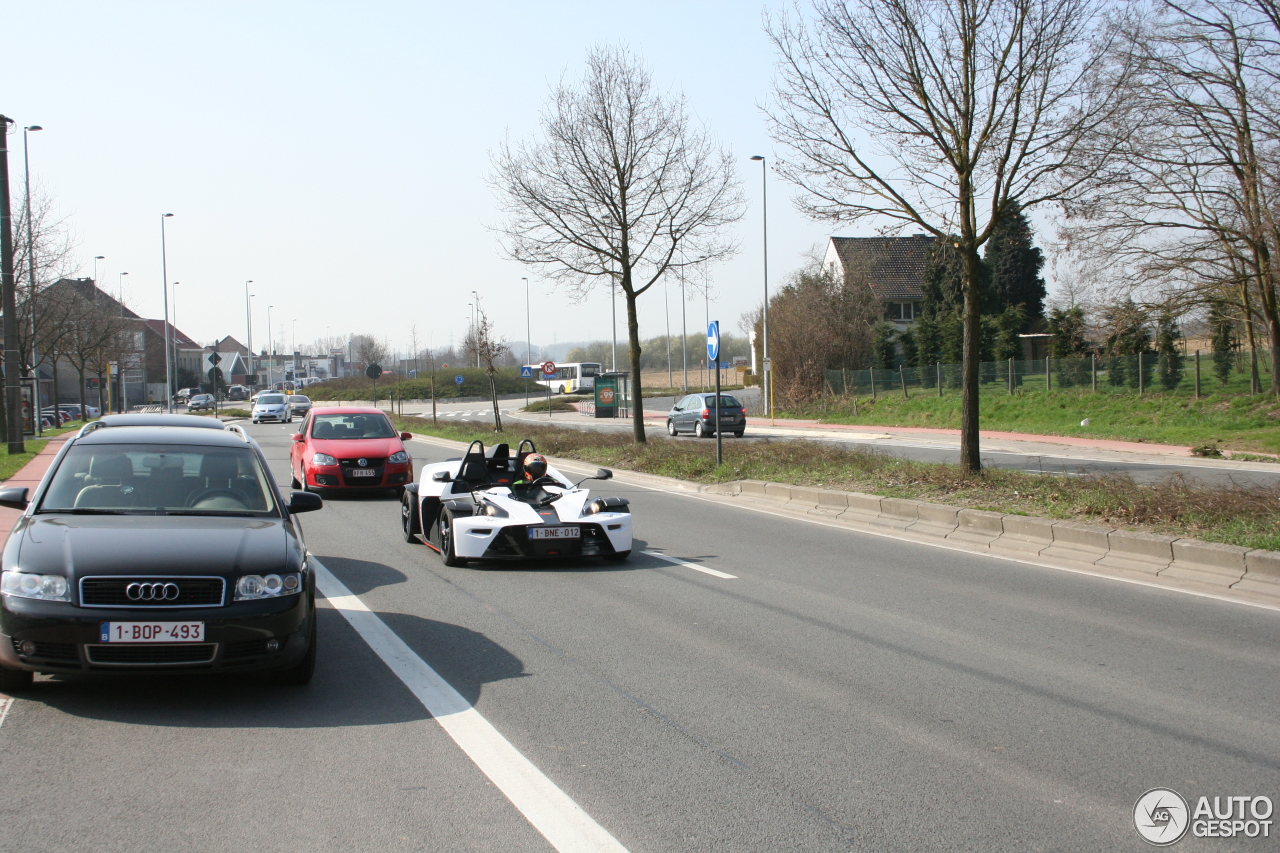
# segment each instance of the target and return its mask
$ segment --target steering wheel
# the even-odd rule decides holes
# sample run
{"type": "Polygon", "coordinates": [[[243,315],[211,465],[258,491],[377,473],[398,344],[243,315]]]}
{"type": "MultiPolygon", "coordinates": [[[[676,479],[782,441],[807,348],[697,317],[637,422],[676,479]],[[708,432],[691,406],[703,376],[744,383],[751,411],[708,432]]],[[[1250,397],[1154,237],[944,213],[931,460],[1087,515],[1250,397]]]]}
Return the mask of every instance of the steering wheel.
{"type": "Polygon", "coordinates": [[[186,502],[186,507],[193,507],[206,500],[217,497],[227,497],[237,501],[247,507],[248,503],[247,495],[239,489],[218,487],[220,488],[209,488],[193,494],[186,502]]]}
{"type": "Polygon", "coordinates": [[[544,475],[539,477],[532,482],[532,485],[554,485],[563,487],[562,483],[550,475],[544,475]]]}

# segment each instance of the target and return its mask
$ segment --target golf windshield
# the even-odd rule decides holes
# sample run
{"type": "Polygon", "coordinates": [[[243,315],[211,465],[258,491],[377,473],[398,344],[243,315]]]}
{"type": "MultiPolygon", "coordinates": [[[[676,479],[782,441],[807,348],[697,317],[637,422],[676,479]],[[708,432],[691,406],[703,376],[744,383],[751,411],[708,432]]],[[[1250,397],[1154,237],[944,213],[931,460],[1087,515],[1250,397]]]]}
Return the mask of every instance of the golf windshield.
{"type": "Polygon", "coordinates": [[[394,438],[398,435],[386,417],[381,415],[357,413],[358,414],[322,414],[315,416],[311,434],[313,438],[327,440],[394,438]]]}

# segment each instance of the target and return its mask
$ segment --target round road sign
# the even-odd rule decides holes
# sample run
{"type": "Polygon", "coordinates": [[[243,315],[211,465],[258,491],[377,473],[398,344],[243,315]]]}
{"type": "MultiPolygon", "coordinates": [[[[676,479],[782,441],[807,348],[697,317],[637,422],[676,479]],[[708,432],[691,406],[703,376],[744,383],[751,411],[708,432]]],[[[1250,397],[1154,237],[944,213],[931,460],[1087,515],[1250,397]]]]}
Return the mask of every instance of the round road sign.
{"type": "Polygon", "coordinates": [[[372,363],[367,366],[365,372],[367,377],[371,379],[377,379],[383,372],[381,367],[377,363],[372,363]]]}
{"type": "Polygon", "coordinates": [[[718,321],[713,321],[708,325],[707,336],[707,350],[709,358],[713,362],[718,360],[721,341],[718,321]]]}
{"type": "Polygon", "coordinates": [[[456,375],[454,380],[457,385],[463,385],[465,380],[464,376],[460,375],[456,375]]]}
{"type": "Polygon", "coordinates": [[[542,373],[545,375],[554,375],[557,369],[555,363],[552,361],[546,361],[541,365],[542,373]]]}

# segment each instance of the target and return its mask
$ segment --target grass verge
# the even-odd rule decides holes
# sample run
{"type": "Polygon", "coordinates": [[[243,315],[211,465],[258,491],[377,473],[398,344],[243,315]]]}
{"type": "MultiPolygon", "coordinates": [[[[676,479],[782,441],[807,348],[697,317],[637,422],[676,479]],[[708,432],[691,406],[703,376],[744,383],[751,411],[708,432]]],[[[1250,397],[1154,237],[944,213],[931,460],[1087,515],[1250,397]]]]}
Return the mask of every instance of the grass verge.
{"type": "Polygon", "coordinates": [[[24,440],[24,452],[19,454],[8,454],[7,444],[0,445],[0,481],[8,480],[40,452],[47,444],[50,438],[76,431],[83,427],[85,422],[79,421],[72,421],[62,427],[55,429],[44,429],[41,438],[28,438],[24,440]]]}
{"type": "Polygon", "coordinates": [[[551,412],[572,412],[576,413],[578,410],[569,399],[563,398],[553,398],[549,401],[543,400],[531,403],[532,404],[519,410],[522,412],[533,413],[547,413],[549,403],[551,412]]]}
{"type": "MultiPolygon", "coordinates": [[[[1156,485],[1139,485],[1126,475],[1064,477],[990,468],[978,477],[967,477],[954,465],[908,461],[861,448],[847,449],[802,440],[724,444],[725,464],[715,466],[713,442],[656,438],[644,445],[635,445],[629,435],[522,424],[502,434],[500,439],[514,446],[521,438],[532,438],[541,452],[594,464],[706,483],[751,479],[870,493],[1015,514],[1082,521],[1255,548],[1280,550],[1280,489],[1255,487],[1226,489],[1207,487],[1176,476],[1156,485]]],[[[489,445],[496,437],[491,425],[474,422],[454,422],[434,428],[428,418],[392,418],[401,429],[461,441],[480,439],[489,445]]]]}
{"type": "MultiPolygon", "coordinates": [[[[1280,399],[1268,394],[1258,395],[1212,393],[1199,399],[1183,394],[1150,393],[1143,395],[1073,389],[1028,392],[1012,396],[993,388],[983,392],[980,403],[980,428],[985,430],[1200,446],[1218,443],[1224,449],[1280,454],[1280,399]]],[[[831,397],[779,410],[779,416],[817,419],[829,423],[960,429],[960,396],[951,390],[939,398],[935,392],[913,390],[909,400],[899,394],[881,393],[876,399],[831,397]]]]}

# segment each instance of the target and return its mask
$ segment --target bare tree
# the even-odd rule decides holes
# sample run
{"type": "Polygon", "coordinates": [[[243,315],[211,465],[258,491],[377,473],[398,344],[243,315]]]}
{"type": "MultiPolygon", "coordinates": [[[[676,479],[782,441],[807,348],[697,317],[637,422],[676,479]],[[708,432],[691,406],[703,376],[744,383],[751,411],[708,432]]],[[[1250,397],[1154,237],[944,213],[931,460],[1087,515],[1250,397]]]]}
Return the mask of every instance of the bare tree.
{"type": "Polygon", "coordinates": [[[1124,71],[1126,115],[1110,130],[1122,167],[1071,208],[1073,222],[1067,233],[1083,250],[1108,258],[1121,274],[1137,282],[1158,282],[1175,293],[1170,296],[1190,304],[1229,301],[1239,306],[1251,333],[1255,310],[1271,339],[1272,393],[1280,393],[1280,308],[1275,257],[1280,241],[1276,155],[1280,117],[1277,88],[1280,83],[1280,33],[1273,3],[1266,0],[1154,0],[1129,7],[1114,21],[1110,62],[1124,71]]]}
{"type": "Polygon", "coordinates": [[[30,206],[30,217],[28,221],[25,195],[15,203],[22,216],[15,217],[14,254],[15,287],[18,321],[18,346],[23,358],[33,372],[50,355],[41,346],[34,346],[35,363],[31,363],[33,354],[33,341],[37,344],[47,336],[45,326],[55,321],[59,309],[56,296],[47,302],[40,296],[50,285],[74,271],[72,256],[75,245],[68,223],[55,212],[52,200],[47,196],[33,191],[30,206]]]}
{"type": "Polygon", "coordinates": [[[1106,164],[1105,156],[1082,162],[1079,148],[1114,110],[1112,89],[1092,74],[1088,54],[1099,12],[1099,0],[816,0],[813,23],[782,18],[767,20],[767,30],[781,57],[773,104],[767,111],[775,139],[789,150],[776,168],[803,191],[797,205],[813,218],[826,221],[887,223],[887,232],[912,227],[953,242],[963,262],[965,340],[962,403],[961,466],[967,472],[979,472],[978,379],[980,328],[980,249],[1009,210],[1068,199],[1106,164]]]}
{"type": "Polygon", "coordinates": [[[502,424],[497,400],[496,381],[496,361],[510,353],[505,338],[495,337],[492,322],[481,308],[478,313],[478,319],[474,331],[474,343],[477,356],[489,379],[494,420],[495,432],[502,432],[502,424]]]}
{"type": "Polygon", "coordinates": [[[544,277],[567,285],[575,298],[584,298],[598,282],[617,282],[626,301],[630,364],[634,387],[633,430],[636,443],[645,441],[640,383],[641,351],[636,300],[671,268],[704,266],[732,255],[737,249],[722,231],[742,216],[743,202],[729,153],[718,146],[707,131],[691,125],[684,96],[655,92],[650,72],[625,48],[599,48],[588,53],[586,75],[575,85],[560,83],[542,115],[542,139],[519,143],[504,142],[494,156],[492,181],[509,219],[500,227],[509,257],[540,269],[544,277]]]}

